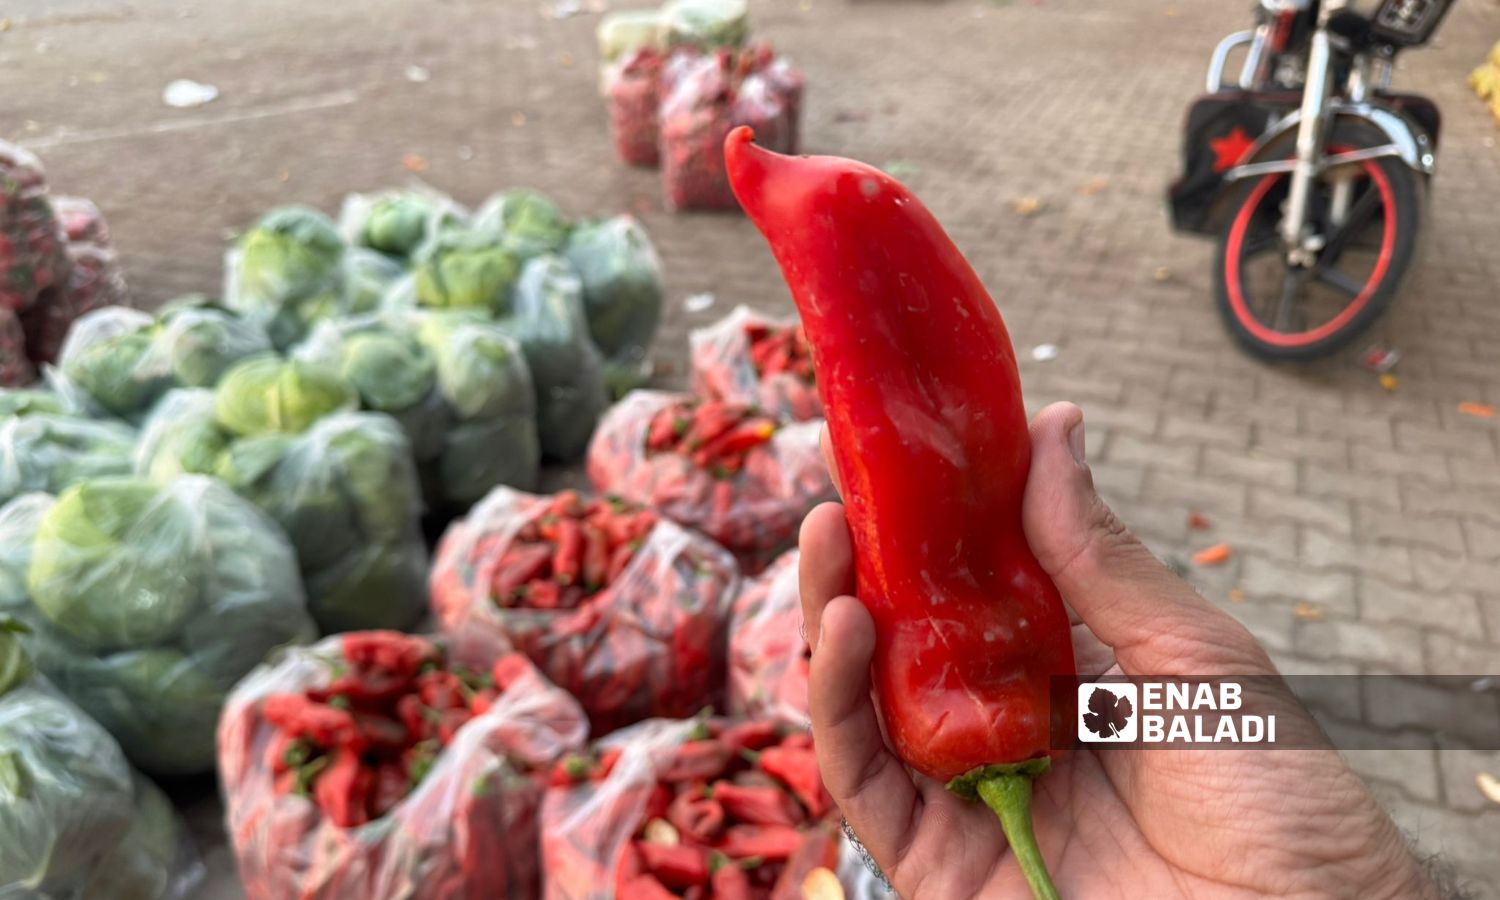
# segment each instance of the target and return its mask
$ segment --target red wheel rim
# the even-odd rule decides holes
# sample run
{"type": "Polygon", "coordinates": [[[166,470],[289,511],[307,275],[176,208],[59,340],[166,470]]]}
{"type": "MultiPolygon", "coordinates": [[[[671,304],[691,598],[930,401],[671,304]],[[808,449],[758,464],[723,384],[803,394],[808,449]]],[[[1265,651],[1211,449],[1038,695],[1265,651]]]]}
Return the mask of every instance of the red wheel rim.
{"type": "Polygon", "coordinates": [[[1289,348],[1306,346],[1328,338],[1346,326],[1369,302],[1385,277],[1394,248],[1396,231],[1394,196],[1388,177],[1372,160],[1365,160],[1360,166],[1379,192],[1385,213],[1383,233],[1378,257],[1371,273],[1362,290],[1335,317],[1316,327],[1302,332],[1279,332],[1267,326],[1251,312],[1243,291],[1241,264],[1241,252],[1252,218],[1266,194],[1285,174],[1279,173],[1263,177],[1237,212],[1230,232],[1226,249],[1226,285],[1230,307],[1236,319],[1256,339],[1270,345],[1289,348]]]}

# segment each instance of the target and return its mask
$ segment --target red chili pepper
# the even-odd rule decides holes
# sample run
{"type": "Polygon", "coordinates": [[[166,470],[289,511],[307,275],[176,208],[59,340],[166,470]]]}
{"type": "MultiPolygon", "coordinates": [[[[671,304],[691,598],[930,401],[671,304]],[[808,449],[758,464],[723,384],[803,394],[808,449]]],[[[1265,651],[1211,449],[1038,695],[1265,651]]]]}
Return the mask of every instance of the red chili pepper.
{"type": "Polygon", "coordinates": [[[437,656],[436,648],[427,640],[393,631],[364,631],[345,634],[341,640],[341,647],[345,657],[351,664],[375,666],[403,675],[414,675],[423,663],[437,656]]]}
{"type": "Polygon", "coordinates": [[[678,896],[665,888],[659,880],[650,874],[643,874],[618,884],[615,894],[616,900],[679,900],[678,896]]]}
{"type": "Polygon", "coordinates": [[[752,900],[752,890],[750,880],[744,868],[732,861],[721,865],[715,870],[711,878],[711,897],[715,900],[752,900]]]}
{"type": "Polygon", "coordinates": [[[740,722],[729,726],[716,738],[733,752],[744,750],[759,750],[776,744],[779,737],[779,727],[775,721],[762,719],[740,722]]]}
{"type": "Polygon", "coordinates": [[[557,543],[552,565],[554,579],[560,584],[566,586],[579,583],[583,561],[584,537],[581,524],[574,518],[563,518],[557,522],[557,543]]]}
{"type": "Polygon", "coordinates": [[[363,767],[359,753],[342,747],[334,753],[332,764],[317,776],[313,789],[313,795],[318,806],[334,825],[343,828],[355,827],[368,821],[368,800],[372,782],[372,773],[363,767]]]}
{"type": "Polygon", "coordinates": [[[822,782],[814,750],[788,747],[768,747],[759,754],[757,765],[763,771],[786,784],[815,818],[822,818],[832,809],[833,802],[822,782]]]}
{"type": "Polygon", "coordinates": [[[805,817],[794,801],[780,789],[772,787],[747,787],[720,780],[712,785],[712,797],[721,804],[727,814],[740,823],[755,825],[775,825],[794,826],[801,823],[805,817]]]}
{"type": "Polygon", "coordinates": [[[1051,678],[1076,675],[1069,624],[1059,594],[1025,542],[1020,509],[1030,463],[1028,428],[1014,353],[998,307],[931,213],[899,182],[873,167],[834,157],[785,157],[754,146],[750,130],[741,127],[727,137],[726,155],[732,186],[746,213],[767,237],[796,301],[813,350],[853,541],[859,594],[874,618],[879,648],[871,669],[886,731],[898,756],[915,770],[995,808],[1035,894],[1055,896],[1029,824],[1030,780],[1049,765],[1051,723],[1072,718],[1051,704],[1051,678]]]}
{"type": "Polygon", "coordinates": [[[685,742],[677,748],[671,761],[659,775],[659,779],[664,782],[693,781],[706,782],[718,777],[726,768],[732,755],[729,749],[717,740],[710,739],[685,742]]]}
{"type": "Polygon", "coordinates": [[[725,825],[725,811],[717,800],[702,796],[702,786],[693,784],[680,791],[669,807],[666,816],[667,821],[675,827],[684,838],[689,838],[699,843],[710,844],[717,840],[725,825]]]}
{"type": "Polygon", "coordinates": [[[587,591],[596,591],[605,586],[609,567],[609,546],[608,537],[603,530],[593,524],[585,524],[583,528],[584,548],[583,552],[582,579],[587,591]]]}
{"type": "Polygon", "coordinates": [[[510,653],[495,661],[491,670],[491,676],[498,690],[503,691],[509,688],[519,680],[532,672],[532,666],[525,657],[518,653],[510,653]]]}
{"type": "Polygon", "coordinates": [[[704,848],[685,844],[667,845],[636,841],[635,847],[646,869],[667,887],[681,889],[708,883],[709,871],[708,851],[704,848]]]}
{"type": "Polygon", "coordinates": [[[346,747],[362,748],[363,740],[350,712],[315,702],[300,694],[280,694],[266,697],[261,708],[267,722],[287,733],[299,737],[304,737],[325,748],[346,747]]]}
{"type": "Polygon", "coordinates": [[[767,826],[746,824],[729,827],[716,849],[733,859],[740,860],[756,858],[768,862],[784,861],[797,851],[803,840],[803,834],[790,826],[778,825],[767,826]]]}

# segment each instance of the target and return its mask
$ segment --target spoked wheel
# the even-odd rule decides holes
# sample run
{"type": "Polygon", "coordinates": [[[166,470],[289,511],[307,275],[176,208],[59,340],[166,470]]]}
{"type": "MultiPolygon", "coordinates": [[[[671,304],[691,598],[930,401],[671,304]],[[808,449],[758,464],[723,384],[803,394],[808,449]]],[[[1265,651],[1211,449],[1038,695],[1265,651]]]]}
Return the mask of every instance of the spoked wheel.
{"type": "MultiPolygon", "coordinates": [[[[1218,306],[1228,328],[1240,344],[1257,356],[1274,359],[1312,359],[1342,347],[1372,323],[1391,301],[1413,260],[1418,219],[1419,187],[1417,174],[1396,157],[1380,157],[1328,169],[1314,182],[1309,201],[1309,226],[1323,244],[1310,265],[1292,264],[1281,240],[1280,227],[1291,176],[1279,173],[1252,180],[1243,190],[1221,238],[1216,271],[1218,306]]],[[[1384,136],[1361,127],[1337,128],[1329,145],[1330,155],[1385,143],[1384,136]]]]}

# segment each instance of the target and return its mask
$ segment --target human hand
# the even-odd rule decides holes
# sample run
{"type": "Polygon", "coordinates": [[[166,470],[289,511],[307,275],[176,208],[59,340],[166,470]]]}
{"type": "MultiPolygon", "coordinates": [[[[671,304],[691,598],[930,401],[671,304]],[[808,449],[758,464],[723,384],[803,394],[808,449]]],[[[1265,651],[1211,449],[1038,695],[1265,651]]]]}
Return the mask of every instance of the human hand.
{"type": "MultiPolygon", "coordinates": [[[[1037,838],[1058,889],[1064,898],[1285,897],[1434,897],[1438,896],[1388,816],[1334,749],[1151,749],[1122,745],[1067,753],[1036,782],[1032,808],[1037,838]]],[[[807,638],[812,648],[810,707],[819,761],[826,785],[869,853],[905,900],[1027,897],[1030,893],[993,812],[949,793],[942,784],[912,773],[889,750],[882,736],[868,672],[875,644],[873,621],[853,596],[853,550],[842,506],[830,502],[813,511],[802,526],[800,581],[807,638]]],[[[1273,663],[1243,625],[1208,603],[1133,537],[1097,495],[1085,460],[1082,411],[1062,402],[1045,408],[1031,424],[1033,455],[1022,515],[1028,543],[1069,607],[1080,674],[1086,680],[1105,674],[1193,678],[1276,674],[1273,663]]]]}

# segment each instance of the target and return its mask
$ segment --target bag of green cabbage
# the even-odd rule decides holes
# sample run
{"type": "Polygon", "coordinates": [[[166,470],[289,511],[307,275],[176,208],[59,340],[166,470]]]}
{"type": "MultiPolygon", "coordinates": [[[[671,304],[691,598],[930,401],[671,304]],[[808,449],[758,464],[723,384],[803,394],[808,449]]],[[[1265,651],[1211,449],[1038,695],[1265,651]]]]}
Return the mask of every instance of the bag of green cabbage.
{"type": "Polygon", "coordinates": [[[84,479],[130,475],[137,433],[122,422],[91,420],[71,413],[68,401],[56,394],[44,392],[0,392],[0,489],[0,504],[24,493],[37,491],[56,494],[84,479]]]}
{"type": "Polygon", "coordinates": [[[443,512],[464,511],[498,484],[530,489],[537,481],[540,456],[531,376],[519,345],[496,324],[475,313],[418,310],[324,321],[295,352],[295,358],[334,368],[356,390],[362,408],[390,415],[401,425],[411,444],[429,508],[443,512]]]}
{"type": "Polygon", "coordinates": [[[171,302],[155,315],[128,307],[110,306],[88,313],[75,322],[62,348],[54,383],[61,377],[69,388],[76,388],[98,413],[138,422],[167,391],[179,387],[213,387],[232,365],[244,358],[271,352],[271,341],[262,326],[194,296],[171,302]]]}
{"type": "Polygon", "coordinates": [[[347,411],[357,396],[335,373],[309,363],[265,357],[248,359],[227,374],[216,391],[180,389],[166,395],[145,423],[136,452],[136,471],[155,484],[170,484],[184,473],[213,474],[271,516],[290,540],[306,588],[309,612],[325,632],[370,628],[403,628],[412,624],[423,608],[427,554],[421,531],[422,499],[409,441],[395,420],[381,413],[347,411]]]}
{"type": "Polygon", "coordinates": [[[0,617],[0,895],[71,900],[175,900],[189,895],[203,874],[186,833],[168,801],[150,781],[131,770],[117,743],[105,730],[33,672],[18,637],[23,625],[0,617]]]}
{"type": "Polygon", "coordinates": [[[442,229],[467,222],[470,214],[451,198],[425,186],[404,189],[389,189],[366,194],[353,193],[345,196],[337,224],[344,240],[353,247],[367,248],[401,264],[407,263],[421,245],[442,229]]]}
{"type": "Polygon", "coordinates": [[[605,380],[613,396],[618,397],[643,384],[651,375],[648,356],[659,326],[664,295],[661,261],[644,228],[634,217],[626,214],[603,220],[580,223],[572,232],[562,252],[582,282],[583,303],[591,337],[605,358],[604,367],[605,380]]]}
{"type": "Polygon", "coordinates": [[[21,147],[0,141],[0,306],[17,313],[29,307],[48,290],[61,290],[66,283],[69,267],[65,247],[66,238],[48,200],[46,179],[39,160],[21,147]]]}
{"type": "Polygon", "coordinates": [[[184,477],[163,488],[133,478],[98,478],[79,482],[55,499],[43,494],[24,494],[0,510],[0,612],[15,616],[32,630],[21,639],[39,669],[64,693],[113,734],[133,763],[154,774],[197,774],[213,768],[213,727],[228,689],[276,646],[313,637],[292,550],[282,532],[268,517],[211,477],[184,477]]]}
{"type": "Polygon", "coordinates": [[[231,695],[217,733],[229,831],[249,900],[314,897],[324,900],[396,900],[400,898],[536,898],[539,890],[538,810],[546,771],[563,756],[580,750],[588,734],[583,712],[571,696],[546,681],[524,658],[490,636],[464,632],[440,640],[374,630],[337,635],[312,647],[295,649],[250,674],[231,695]]]}

